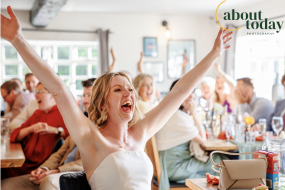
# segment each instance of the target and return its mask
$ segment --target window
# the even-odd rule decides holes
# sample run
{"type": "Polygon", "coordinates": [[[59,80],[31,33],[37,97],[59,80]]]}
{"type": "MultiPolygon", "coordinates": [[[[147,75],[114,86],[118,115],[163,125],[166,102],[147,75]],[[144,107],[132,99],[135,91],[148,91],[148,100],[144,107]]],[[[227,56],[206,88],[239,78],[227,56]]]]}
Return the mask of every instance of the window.
{"type": "MultiPolygon", "coordinates": [[[[83,92],[81,81],[90,78],[97,78],[100,74],[100,66],[98,62],[98,42],[80,41],[39,41],[31,40],[29,42],[37,53],[49,64],[60,77],[69,88],[75,96],[82,96],[83,92]]],[[[2,62],[1,67],[2,72],[1,75],[1,83],[2,83],[13,78],[18,78],[22,81],[24,81],[24,77],[26,73],[31,72],[13,46],[11,46],[9,42],[2,40],[1,43],[1,52],[2,50],[1,58],[2,62]]]]}
{"type": "Polygon", "coordinates": [[[5,54],[5,60],[17,60],[17,53],[16,49],[12,46],[6,45],[8,46],[4,46],[5,54]]]}
{"type": "Polygon", "coordinates": [[[272,101],[272,87],[276,80],[281,84],[281,78],[284,74],[285,52],[285,37],[284,32],[275,35],[243,36],[237,38],[236,48],[235,63],[235,77],[236,79],[244,77],[248,77],[251,78],[254,84],[254,89],[257,95],[257,96],[266,98],[272,101]]]}

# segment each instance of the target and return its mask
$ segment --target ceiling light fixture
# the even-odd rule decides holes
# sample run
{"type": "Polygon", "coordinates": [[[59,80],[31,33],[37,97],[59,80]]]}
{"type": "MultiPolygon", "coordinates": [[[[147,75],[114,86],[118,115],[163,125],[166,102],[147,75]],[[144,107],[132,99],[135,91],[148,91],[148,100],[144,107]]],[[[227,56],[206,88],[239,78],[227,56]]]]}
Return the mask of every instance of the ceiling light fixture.
{"type": "Polygon", "coordinates": [[[171,34],[169,28],[168,29],[168,25],[167,21],[163,21],[162,24],[165,28],[165,33],[164,33],[166,38],[169,39],[171,34]]]}

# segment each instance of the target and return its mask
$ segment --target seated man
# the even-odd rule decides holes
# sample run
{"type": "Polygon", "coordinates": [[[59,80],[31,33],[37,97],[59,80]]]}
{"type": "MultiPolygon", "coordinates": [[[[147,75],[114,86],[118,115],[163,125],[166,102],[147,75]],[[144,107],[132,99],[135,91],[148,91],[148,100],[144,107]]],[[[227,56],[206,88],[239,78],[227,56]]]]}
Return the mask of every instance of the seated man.
{"type": "Polygon", "coordinates": [[[10,123],[9,127],[11,132],[15,129],[19,127],[38,109],[38,104],[37,100],[32,100],[27,104],[28,105],[24,107],[23,111],[14,118],[10,123]]]}
{"type": "Polygon", "coordinates": [[[82,82],[82,86],[84,87],[83,98],[83,103],[85,111],[84,110],[84,114],[87,118],[88,116],[88,107],[90,103],[91,99],[92,88],[93,84],[96,79],[97,78],[90,78],[90,79],[83,81],[82,82]]]}
{"type": "Polygon", "coordinates": [[[33,73],[27,73],[25,76],[25,82],[27,90],[31,93],[33,93],[36,89],[36,87],[39,82],[39,80],[35,77],[33,73]]]}
{"type": "Polygon", "coordinates": [[[16,189],[20,190],[25,189],[37,190],[41,189],[42,190],[59,190],[59,178],[62,174],[67,173],[74,171],[82,171],[83,169],[79,151],[78,150],[76,145],[69,136],[65,141],[63,145],[58,151],[53,154],[40,166],[29,174],[11,178],[2,180],[1,183],[1,189],[4,190],[16,189]]]}
{"type": "MultiPolygon", "coordinates": [[[[19,115],[16,116],[11,122],[9,127],[10,129],[10,131],[12,131],[16,128],[20,127],[38,108],[38,105],[36,100],[33,100],[28,103],[28,104],[19,115]]],[[[29,93],[33,93],[36,89],[36,87],[39,82],[37,78],[32,74],[34,73],[27,73],[25,76],[25,80],[26,86],[29,91],[29,93]]]]}
{"type": "Polygon", "coordinates": [[[21,90],[17,82],[13,81],[7,81],[1,85],[1,94],[5,102],[7,102],[10,108],[11,112],[11,120],[13,120],[24,108],[28,103],[30,101],[34,99],[36,99],[35,98],[34,94],[27,94],[22,91],[21,90]]]}
{"type": "Polygon", "coordinates": [[[264,118],[264,119],[268,119],[270,115],[273,111],[274,110],[274,106],[272,102],[264,98],[258,97],[256,95],[254,91],[254,88],[250,78],[242,78],[237,80],[236,93],[239,103],[234,112],[236,116],[237,115],[242,115],[246,112],[255,119],[255,123],[258,123],[259,119],[264,118]]]}
{"type": "MultiPolygon", "coordinates": [[[[40,167],[33,171],[29,174],[21,176],[3,180],[1,182],[1,189],[3,190],[16,188],[20,190],[24,188],[38,190],[38,189],[45,190],[59,190],[59,179],[62,174],[67,173],[78,171],[82,171],[83,169],[79,151],[78,150],[76,145],[69,136],[65,141],[62,147],[55,153],[50,156],[49,159],[44,162],[40,167]]],[[[83,98],[84,96],[84,104],[86,111],[90,103],[92,86],[95,80],[92,78],[82,82],[84,89],[83,98]]]]}
{"type": "MultiPolygon", "coordinates": [[[[279,116],[283,117],[283,121],[284,120],[285,110],[285,99],[283,99],[278,101],[277,100],[274,111],[273,112],[267,120],[267,129],[265,130],[269,131],[273,131],[272,126],[272,119],[274,116],[278,116],[279,118],[279,116]]],[[[285,76],[284,74],[281,80],[282,85],[283,84],[285,90],[285,76]]]]}
{"type": "Polygon", "coordinates": [[[33,115],[20,127],[16,129],[11,133],[10,140],[12,142],[17,142],[21,143],[26,159],[22,167],[18,168],[9,168],[1,169],[2,173],[1,179],[27,174],[42,164],[52,153],[55,142],[61,137],[65,137],[69,135],[64,123],[63,119],[57,107],[54,99],[51,93],[40,83],[37,85],[35,97],[38,103],[39,109],[35,111],[33,115]]]}

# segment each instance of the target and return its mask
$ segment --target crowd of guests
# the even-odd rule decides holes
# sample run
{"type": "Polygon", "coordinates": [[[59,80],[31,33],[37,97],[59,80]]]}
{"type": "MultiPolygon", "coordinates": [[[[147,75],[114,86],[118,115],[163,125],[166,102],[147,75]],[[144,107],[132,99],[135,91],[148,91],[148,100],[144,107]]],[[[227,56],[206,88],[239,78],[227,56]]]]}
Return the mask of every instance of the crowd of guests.
{"type": "MultiPolygon", "coordinates": [[[[195,96],[195,89],[200,83],[202,94],[199,100],[205,99],[207,110],[215,109],[216,104],[226,108],[229,113],[241,114],[245,112],[254,117],[257,122],[259,118],[269,118],[271,113],[276,114],[285,108],[275,108],[270,101],[256,96],[251,80],[247,77],[235,81],[223,72],[216,62],[225,50],[231,47],[227,44],[231,39],[232,32],[220,29],[212,49],[199,64],[181,78],[173,82],[168,93],[158,105],[153,104],[153,97],[156,92],[153,86],[153,77],[144,73],[141,68],[142,54],[138,65],[140,74],[133,79],[130,73],[125,71],[104,73],[96,79],[92,78],[82,82],[84,89],[82,103],[78,104],[69,90],[60,78],[38,55],[28,43],[19,29],[20,23],[10,7],[7,8],[11,19],[2,16],[1,28],[1,37],[12,43],[34,74],[27,74],[25,80],[27,91],[16,78],[1,84],[1,94],[4,101],[8,104],[4,117],[11,117],[11,132],[10,141],[21,143],[26,159],[24,165],[20,168],[13,168],[1,169],[2,174],[1,189],[59,189],[59,177],[64,173],[84,170],[91,189],[127,189],[150,189],[151,179],[153,175],[153,166],[144,151],[146,142],[152,137],[156,135],[162,170],[162,174],[159,186],[160,190],[169,188],[169,181],[184,182],[188,178],[198,178],[205,177],[207,172],[216,175],[211,169],[211,164],[207,155],[202,152],[199,145],[206,141],[206,135],[205,130],[197,115],[197,104],[195,96]],[[204,77],[213,64],[219,76],[216,80],[204,77]],[[61,138],[65,139],[64,143],[58,150],[54,150],[54,144],[61,138]]],[[[111,50],[113,62],[108,71],[114,70],[115,58],[113,50],[111,50]]],[[[216,153],[214,160],[218,162],[225,157],[216,153]]]]}
{"type": "MultiPolygon", "coordinates": [[[[10,142],[20,142],[23,148],[26,159],[24,165],[20,168],[1,169],[2,175],[2,189],[8,189],[12,187],[23,188],[28,186],[31,189],[59,189],[59,176],[66,172],[74,172],[83,170],[81,158],[78,148],[72,139],[70,138],[62,117],[51,94],[43,85],[32,73],[28,73],[25,77],[26,90],[15,78],[6,82],[1,85],[1,94],[4,100],[9,106],[4,117],[11,117],[10,129],[12,132],[10,138],[10,142]],[[60,149],[54,152],[53,148],[56,141],[61,138],[65,138],[65,142],[60,149]]],[[[219,104],[223,106],[227,105],[228,112],[242,113],[247,112],[257,120],[260,118],[264,118],[268,119],[269,123],[273,116],[280,115],[285,109],[285,100],[281,100],[276,104],[275,111],[273,105],[270,101],[263,98],[256,97],[252,83],[249,78],[238,79],[236,82],[224,73],[216,63],[215,67],[219,75],[216,80],[210,77],[205,77],[200,84],[200,89],[202,92],[202,96],[197,98],[194,90],[183,102],[177,111],[173,114],[160,131],[156,134],[156,138],[162,167],[162,176],[159,187],[161,189],[169,189],[168,180],[175,181],[182,181],[187,178],[199,178],[204,177],[206,173],[216,174],[211,169],[211,164],[207,156],[198,154],[199,144],[206,142],[206,134],[203,126],[197,114],[197,108],[199,103],[203,98],[207,103],[203,106],[213,110],[215,104],[219,104]]],[[[154,92],[152,76],[142,73],[139,61],[140,74],[134,78],[133,85],[138,94],[138,99],[137,103],[140,110],[144,115],[154,108],[153,100],[154,92]]],[[[84,89],[82,103],[83,107],[82,111],[87,118],[88,116],[88,107],[90,104],[93,85],[96,78],[91,78],[81,82],[84,89]]],[[[228,158],[216,153],[215,161],[228,158]]],[[[170,92],[175,85],[180,80],[175,80],[170,87],[170,92]]],[[[285,75],[282,79],[282,84],[285,84],[285,75]]],[[[272,130],[269,124],[268,130],[272,130]]]]}

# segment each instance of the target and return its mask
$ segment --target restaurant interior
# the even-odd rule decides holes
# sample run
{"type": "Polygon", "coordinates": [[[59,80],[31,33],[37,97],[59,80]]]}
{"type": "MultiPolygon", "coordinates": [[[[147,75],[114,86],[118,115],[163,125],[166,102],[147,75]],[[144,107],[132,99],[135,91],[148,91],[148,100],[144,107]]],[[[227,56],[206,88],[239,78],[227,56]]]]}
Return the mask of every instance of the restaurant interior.
{"type": "Polygon", "coordinates": [[[127,190],[187,190],[234,189],[285,190],[285,0],[202,0],[198,1],[190,0],[38,0],[1,0],[0,78],[1,92],[0,100],[1,118],[1,190],[34,190],[108,190],[112,189],[127,190]]]}

